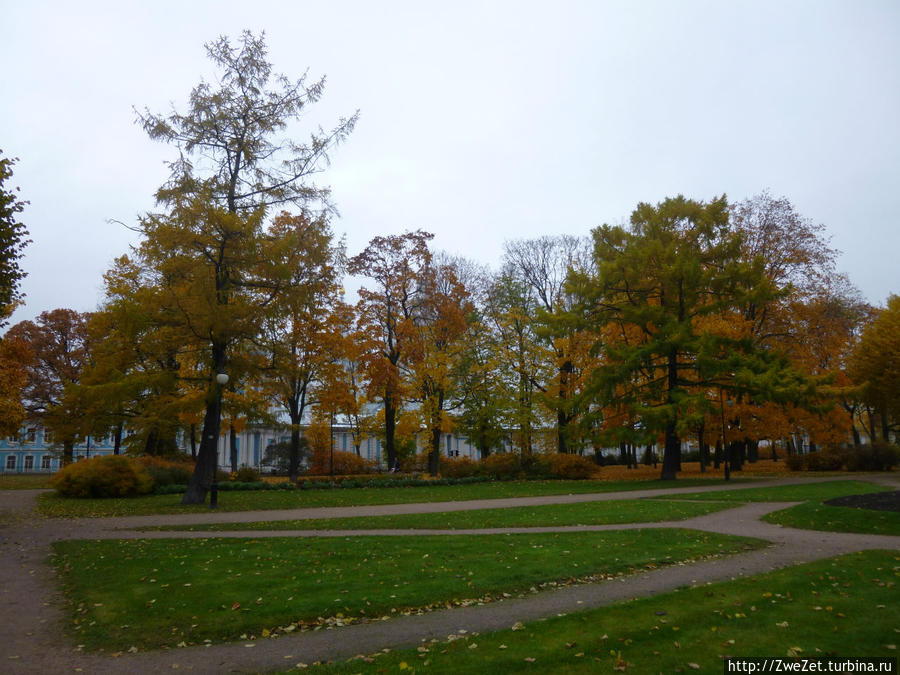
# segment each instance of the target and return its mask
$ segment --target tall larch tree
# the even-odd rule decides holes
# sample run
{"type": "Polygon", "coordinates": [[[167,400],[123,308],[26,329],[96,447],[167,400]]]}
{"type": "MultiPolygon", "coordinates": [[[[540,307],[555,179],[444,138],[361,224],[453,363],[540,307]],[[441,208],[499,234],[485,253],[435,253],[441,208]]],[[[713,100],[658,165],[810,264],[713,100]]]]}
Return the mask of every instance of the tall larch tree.
{"type": "Polygon", "coordinates": [[[263,36],[244,31],[235,47],[226,36],[206,45],[207,54],[219,71],[217,83],[201,82],[190,94],[187,112],[162,115],[144,111],[138,118],[150,137],[176,146],[180,157],[172,163],[172,178],[156,194],[163,211],[143,217],[140,228],[145,238],[140,250],[146,263],[158,271],[171,294],[169,300],[183,309],[183,322],[205,346],[208,389],[202,436],[195,470],[183,503],[203,503],[214,471],[219,434],[220,400],[215,374],[229,371],[231,353],[261,331],[262,313],[291,284],[289,271],[296,260],[289,249],[303,244],[298,232],[280,233],[264,224],[268,209],[295,206],[303,213],[325,213],[332,209],[329,190],[312,184],[311,177],[327,163],[329,152],[352,131],[358,115],[340,119],[331,131],[316,130],[305,144],[284,136],[285,129],[324,94],[325,79],[308,82],[306,75],[294,81],[272,72],[263,36]]]}
{"type": "Polygon", "coordinates": [[[26,246],[29,242],[26,226],[17,219],[28,203],[18,197],[19,188],[6,185],[12,176],[12,169],[18,158],[4,157],[0,149],[0,327],[3,327],[10,316],[23,298],[21,291],[21,283],[26,275],[20,264],[26,246]]]}
{"type": "Polygon", "coordinates": [[[572,289],[583,296],[583,325],[602,336],[606,325],[616,326],[630,339],[626,342],[611,340],[597,343],[593,355],[599,359],[585,395],[604,402],[619,401],[626,411],[638,418],[644,432],[660,433],[665,440],[661,478],[674,480],[680,465],[681,438],[693,430],[710,404],[708,389],[716,385],[736,391],[751,386],[750,378],[767,362],[763,354],[747,354],[748,346],[705,327],[707,319],[723,314],[736,303],[761,302],[771,293],[758,258],[746,263],[742,258],[742,238],[729,228],[728,204],[724,196],[706,204],[678,197],[653,205],[640,203],[631,216],[631,228],[601,226],[594,231],[596,274],[573,274],[572,289]]]}

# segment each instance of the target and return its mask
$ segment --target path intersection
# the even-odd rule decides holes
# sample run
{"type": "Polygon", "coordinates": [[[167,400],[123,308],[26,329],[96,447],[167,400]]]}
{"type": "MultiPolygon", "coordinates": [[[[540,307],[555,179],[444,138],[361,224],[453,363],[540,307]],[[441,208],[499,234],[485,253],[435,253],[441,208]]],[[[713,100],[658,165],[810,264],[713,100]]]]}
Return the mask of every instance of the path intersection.
{"type": "MultiPolygon", "coordinates": [[[[291,510],[81,519],[45,519],[33,514],[39,490],[0,490],[0,618],[4,632],[0,644],[0,672],[15,673],[81,672],[90,673],[155,673],[175,670],[197,673],[259,672],[288,669],[298,662],[341,660],[390,648],[416,647],[423,641],[446,638],[461,631],[484,633],[560,614],[591,609],[688,587],[764,573],[780,568],[867,549],[900,550],[900,536],[869,535],[802,530],[761,522],[763,515],[792,506],[793,502],[755,502],[685,520],[637,524],[465,530],[289,531],[139,531],[133,528],[176,525],[312,519],[441,512],[639,498],[839,480],[851,477],[758,480],[730,485],[467,501],[303,509],[291,510]],[[490,603],[429,612],[255,641],[249,649],[244,642],[127,654],[116,656],[82,653],[63,631],[66,613],[49,561],[51,542],[67,539],[263,537],[391,536],[489,534],[618,530],[642,528],[681,528],[758,538],[770,542],[768,547],[734,555],[655,569],[601,582],[580,584],[490,603]]],[[[900,479],[895,473],[852,477],[898,488],[900,479]]]]}

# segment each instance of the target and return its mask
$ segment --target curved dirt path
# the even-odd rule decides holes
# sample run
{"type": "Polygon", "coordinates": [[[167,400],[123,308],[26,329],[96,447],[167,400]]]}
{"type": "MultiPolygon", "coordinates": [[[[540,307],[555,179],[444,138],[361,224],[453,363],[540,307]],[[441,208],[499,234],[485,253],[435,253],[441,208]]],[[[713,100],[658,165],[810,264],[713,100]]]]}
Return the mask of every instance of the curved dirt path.
{"type": "MultiPolygon", "coordinates": [[[[424,640],[443,639],[459,631],[484,632],[506,628],[518,621],[527,621],[653,595],[685,587],[726,580],[865,549],[900,550],[900,536],[833,533],[787,528],[759,521],[764,514],[788,507],[793,503],[756,502],[682,521],[601,526],[437,531],[413,530],[381,530],[374,532],[281,531],[277,532],[138,532],[127,528],[151,525],[316,518],[464,510],[634,498],[836,480],[840,478],[763,481],[733,485],[457,502],[255,512],[193,514],[120,518],[59,520],[38,518],[32,513],[39,490],[0,491],[0,620],[5,629],[0,642],[0,673],[43,673],[64,670],[91,673],[153,673],[174,669],[202,673],[257,672],[286,669],[300,662],[339,660],[384,649],[416,646],[424,640]],[[66,618],[48,560],[51,542],[62,539],[308,536],[398,535],[581,531],[650,528],[684,528],[754,537],[772,542],[767,548],[736,555],[652,570],[605,582],[572,586],[492,603],[284,636],[270,640],[129,654],[116,657],[80,653],[62,631],[66,618]]],[[[900,475],[853,476],[857,479],[898,487],[900,475]]]]}

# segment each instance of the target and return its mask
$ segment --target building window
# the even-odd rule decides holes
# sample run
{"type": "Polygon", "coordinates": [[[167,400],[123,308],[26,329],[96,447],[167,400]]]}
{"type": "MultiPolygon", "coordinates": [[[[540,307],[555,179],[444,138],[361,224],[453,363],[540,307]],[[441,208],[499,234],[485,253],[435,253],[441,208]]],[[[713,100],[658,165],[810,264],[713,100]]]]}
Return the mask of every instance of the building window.
{"type": "Polygon", "coordinates": [[[47,429],[44,429],[42,433],[43,435],[43,442],[46,446],[53,443],[53,432],[47,429]]]}
{"type": "Polygon", "coordinates": [[[28,471],[34,469],[34,455],[26,455],[24,458],[24,470],[28,471]]]}
{"type": "Polygon", "coordinates": [[[6,470],[10,471],[16,469],[16,455],[8,455],[6,459],[6,470]]]}
{"type": "Polygon", "coordinates": [[[36,440],[36,435],[37,431],[36,428],[28,428],[26,432],[26,436],[25,443],[34,443],[36,440]]]}
{"type": "Polygon", "coordinates": [[[49,470],[51,467],[51,455],[44,455],[41,457],[41,461],[40,468],[43,470],[49,470]]]}

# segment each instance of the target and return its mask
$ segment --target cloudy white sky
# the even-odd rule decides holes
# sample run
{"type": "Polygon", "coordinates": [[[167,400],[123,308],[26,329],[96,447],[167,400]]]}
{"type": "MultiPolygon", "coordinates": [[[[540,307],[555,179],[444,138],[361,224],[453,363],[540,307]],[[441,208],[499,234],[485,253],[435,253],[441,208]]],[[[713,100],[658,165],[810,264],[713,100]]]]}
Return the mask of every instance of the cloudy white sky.
{"type": "Polygon", "coordinates": [[[57,306],[91,311],[101,298],[102,272],[134,241],[132,232],[110,220],[130,223],[153,206],[152,194],[165,178],[173,149],[150,141],[135,123],[134,106],[164,112],[173,104],[182,110],[190,89],[212,71],[202,45],[218,36],[265,30],[274,69],[296,78],[309,67],[311,76],[328,75],[327,91],[305,122],[325,125],[360,108],[360,124],[319,181],[332,186],[341,214],[333,229],[346,235],[350,255],[359,252],[372,237],[421,227],[436,234],[434,247],[496,266],[505,240],[555,233],[586,234],[597,224],[623,222],[639,201],[654,202],[679,194],[706,200],[723,193],[736,202],[765,190],[790,199],[800,213],[825,226],[842,254],[839,265],[873,304],[900,290],[897,260],[900,241],[900,4],[896,0],[604,1],[352,1],[215,2],[211,0],[82,2],[2,0],[0,149],[20,159],[13,178],[30,204],[22,217],[33,238],[25,260],[27,305],[13,316],[13,323],[57,306]]]}

